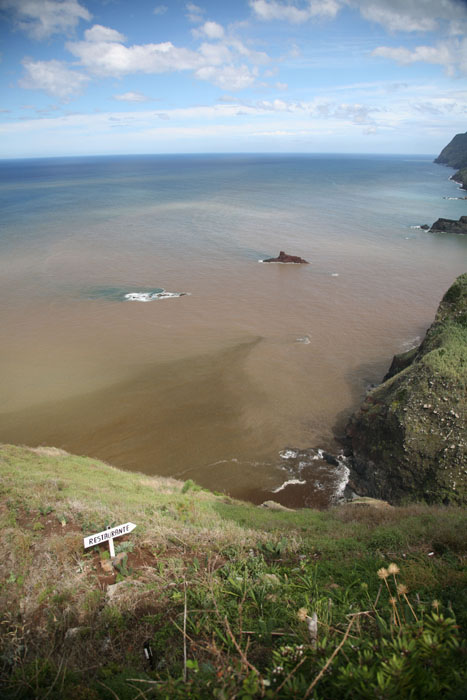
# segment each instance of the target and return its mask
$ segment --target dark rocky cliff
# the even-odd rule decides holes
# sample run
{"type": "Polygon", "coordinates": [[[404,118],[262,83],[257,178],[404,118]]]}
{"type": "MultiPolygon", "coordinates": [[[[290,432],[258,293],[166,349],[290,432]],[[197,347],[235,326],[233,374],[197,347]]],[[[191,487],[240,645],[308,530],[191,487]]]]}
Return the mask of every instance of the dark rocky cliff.
{"type": "Polygon", "coordinates": [[[447,165],[458,170],[451,178],[460,183],[463,189],[467,189],[467,132],[463,134],[457,134],[452,140],[441,152],[439,156],[435,159],[435,163],[447,165]]]}
{"type": "Polygon", "coordinates": [[[462,234],[467,234],[467,216],[462,216],[457,220],[443,218],[439,218],[436,222],[435,221],[429,230],[432,232],[442,232],[462,234]]]}
{"type": "Polygon", "coordinates": [[[407,500],[424,500],[430,503],[467,503],[467,410],[466,399],[467,377],[467,272],[458,278],[446,293],[439,307],[435,320],[419,347],[394,358],[392,365],[382,384],[370,393],[359,410],[351,419],[347,427],[353,450],[353,470],[351,481],[359,493],[389,500],[395,503],[407,500]]]}

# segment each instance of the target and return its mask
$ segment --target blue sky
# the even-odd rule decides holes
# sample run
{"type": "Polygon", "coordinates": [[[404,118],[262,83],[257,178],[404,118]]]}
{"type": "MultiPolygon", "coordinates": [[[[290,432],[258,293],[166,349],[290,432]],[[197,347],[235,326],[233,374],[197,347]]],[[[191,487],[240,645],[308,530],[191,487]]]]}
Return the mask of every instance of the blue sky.
{"type": "Polygon", "coordinates": [[[436,154],[456,133],[467,131],[467,0],[199,0],[195,3],[173,0],[0,0],[0,158],[73,155],[133,153],[243,152],[331,152],[436,154]]]}

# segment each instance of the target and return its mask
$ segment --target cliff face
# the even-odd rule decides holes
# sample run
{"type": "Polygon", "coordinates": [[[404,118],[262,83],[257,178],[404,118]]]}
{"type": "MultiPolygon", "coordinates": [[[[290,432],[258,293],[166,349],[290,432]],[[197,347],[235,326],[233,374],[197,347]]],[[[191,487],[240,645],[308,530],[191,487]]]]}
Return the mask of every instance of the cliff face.
{"type": "Polygon", "coordinates": [[[351,480],[360,493],[397,502],[404,500],[424,500],[430,503],[467,503],[467,410],[466,399],[467,377],[467,272],[458,278],[443,297],[434,322],[419,347],[394,358],[392,365],[382,384],[370,393],[358,412],[352,417],[347,427],[353,450],[353,472],[351,480]]]}
{"type": "Polygon", "coordinates": [[[440,164],[444,164],[458,170],[452,177],[453,180],[460,183],[463,188],[467,190],[467,132],[464,134],[457,134],[452,140],[441,152],[434,162],[440,164]]]}

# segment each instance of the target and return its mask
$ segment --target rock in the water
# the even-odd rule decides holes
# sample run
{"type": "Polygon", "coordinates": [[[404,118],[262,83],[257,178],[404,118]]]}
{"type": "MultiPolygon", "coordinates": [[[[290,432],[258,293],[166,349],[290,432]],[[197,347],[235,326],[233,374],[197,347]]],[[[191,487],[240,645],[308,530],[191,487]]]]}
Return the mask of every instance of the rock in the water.
{"type": "Polygon", "coordinates": [[[291,263],[308,264],[308,262],[300,257],[287,254],[283,251],[280,251],[278,258],[272,258],[263,260],[263,262],[270,263],[291,263]]]}
{"type": "Polygon", "coordinates": [[[351,479],[358,493],[395,502],[408,499],[426,501],[430,503],[467,503],[467,413],[466,397],[467,377],[467,273],[463,273],[446,293],[439,307],[435,320],[419,347],[395,358],[385,381],[369,394],[359,410],[351,419],[347,427],[353,450],[351,479]]]}
{"type": "Polygon", "coordinates": [[[448,219],[444,218],[439,218],[432,226],[430,230],[432,232],[442,232],[462,234],[467,234],[467,216],[461,216],[459,220],[448,219]]]}
{"type": "Polygon", "coordinates": [[[423,230],[429,230],[430,228],[431,227],[427,224],[424,224],[419,227],[423,230]]]}

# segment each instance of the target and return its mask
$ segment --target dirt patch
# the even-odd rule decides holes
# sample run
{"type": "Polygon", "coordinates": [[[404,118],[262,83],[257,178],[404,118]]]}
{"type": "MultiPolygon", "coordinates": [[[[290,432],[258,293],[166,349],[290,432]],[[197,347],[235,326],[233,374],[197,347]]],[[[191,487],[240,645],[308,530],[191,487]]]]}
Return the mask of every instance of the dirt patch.
{"type": "Polygon", "coordinates": [[[32,452],[41,455],[46,456],[59,457],[68,456],[71,454],[66,451],[60,448],[43,446],[40,446],[35,448],[27,448],[32,452]]]}
{"type": "Polygon", "coordinates": [[[82,532],[80,525],[73,521],[61,518],[53,511],[46,513],[41,513],[39,510],[27,511],[21,508],[16,515],[16,520],[19,527],[39,533],[46,537],[55,535],[76,534],[82,532]]]}
{"type": "MultiPolygon", "coordinates": [[[[183,567],[189,567],[200,555],[184,547],[172,545],[158,551],[151,549],[149,545],[138,546],[130,534],[114,539],[118,562],[113,565],[109,555],[109,547],[107,541],[86,550],[82,547],[80,558],[87,562],[85,568],[89,576],[95,580],[101,591],[123,579],[144,578],[145,572],[158,566],[161,562],[180,559],[183,567]]],[[[44,512],[37,510],[18,509],[15,514],[17,527],[33,533],[36,539],[53,538],[63,538],[63,548],[74,546],[76,552],[80,548],[79,539],[84,537],[81,524],[67,519],[54,511],[44,512]]],[[[213,558],[202,559],[197,564],[214,572],[225,564],[226,559],[217,555],[213,558]]]]}
{"type": "MultiPolygon", "coordinates": [[[[143,548],[135,547],[133,551],[124,552],[126,556],[124,560],[115,566],[108,557],[108,547],[106,544],[97,546],[92,553],[92,565],[100,587],[104,590],[110,585],[116,583],[118,574],[131,577],[136,572],[141,573],[147,567],[156,567],[157,559],[153,552],[147,548],[143,548]]],[[[130,540],[121,536],[118,543],[123,543],[130,540]]]]}

